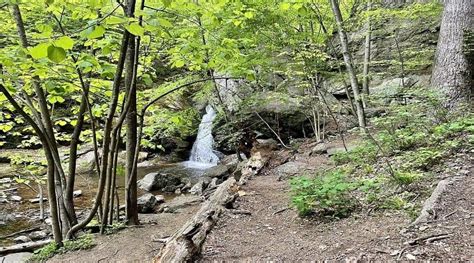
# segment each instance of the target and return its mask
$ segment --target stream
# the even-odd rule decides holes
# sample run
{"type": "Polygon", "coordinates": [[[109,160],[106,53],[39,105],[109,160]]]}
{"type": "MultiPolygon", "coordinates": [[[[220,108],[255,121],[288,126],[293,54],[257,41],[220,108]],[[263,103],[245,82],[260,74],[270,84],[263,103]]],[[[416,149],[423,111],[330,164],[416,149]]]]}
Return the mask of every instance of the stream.
{"type": "MultiPolygon", "coordinates": [[[[0,204],[0,237],[40,225],[40,207],[39,203],[32,203],[28,200],[38,198],[37,186],[33,184],[31,186],[15,182],[15,171],[12,171],[8,164],[1,164],[5,169],[0,168],[0,204]],[[12,195],[21,198],[21,200],[12,201],[12,195]],[[2,171],[9,171],[3,174],[2,171]],[[9,199],[5,198],[9,195],[9,199]]],[[[181,177],[187,177],[196,182],[201,175],[209,168],[217,165],[219,158],[213,149],[214,140],[212,134],[212,123],[216,116],[214,109],[210,106],[206,106],[206,111],[199,126],[198,134],[190,154],[189,160],[183,162],[173,163],[164,163],[138,168],[138,180],[142,179],[146,174],[157,172],[161,173],[178,175],[181,177]]],[[[75,190],[81,190],[81,195],[74,199],[76,211],[80,216],[88,211],[91,206],[96,193],[97,186],[99,182],[98,176],[92,173],[84,173],[76,175],[75,190]]],[[[120,204],[124,204],[125,188],[125,180],[124,175],[117,175],[117,188],[120,204]]],[[[175,193],[165,193],[158,191],[150,191],[155,195],[163,195],[166,203],[179,195],[175,193]]],[[[0,239],[0,246],[6,246],[14,244],[13,237],[0,239]]],[[[148,193],[138,187],[138,196],[148,193]]],[[[48,202],[46,200],[44,204],[46,217],[48,212],[48,202]]],[[[43,191],[46,196],[46,186],[43,184],[43,191]]]]}

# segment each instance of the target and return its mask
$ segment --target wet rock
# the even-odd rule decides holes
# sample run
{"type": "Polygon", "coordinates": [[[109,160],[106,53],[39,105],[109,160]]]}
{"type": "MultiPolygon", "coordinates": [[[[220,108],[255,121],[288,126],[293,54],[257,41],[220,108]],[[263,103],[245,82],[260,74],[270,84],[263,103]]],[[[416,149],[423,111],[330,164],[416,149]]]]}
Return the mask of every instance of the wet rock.
{"type": "Polygon", "coordinates": [[[25,236],[21,235],[23,236],[19,236],[13,239],[14,242],[18,244],[21,243],[31,242],[30,241],[32,240],[29,237],[25,236]]]}
{"type": "Polygon", "coordinates": [[[182,183],[180,176],[175,175],[171,174],[159,173],[151,173],[146,175],[143,179],[139,180],[138,183],[139,188],[146,190],[146,191],[159,190],[166,192],[174,192],[182,183]]]}
{"type": "Polygon", "coordinates": [[[22,201],[22,197],[20,196],[14,195],[10,197],[10,200],[15,202],[19,202],[22,201]]]}
{"type": "MultiPolygon", "coordinates": [[[[30,204],[31,203],[39,203],[40,202],[40,198],[38,197],[39,198],[29,199],[30,204]]],[[[46,202],[47,200],[47,198],[43,198],[43,202],[46,202]]]]}
{"type": "Polygon", "coordinates": [[[6,212],[1,211],[0,214],[0,221],[7,222],[12,221],[16,218],[13,215],[6,212]]]}
{"type": "Polygon", "coordinates": [[[29,238],[34,241],[39,240],[45,239],[49,236],[48,235],[45,231],[37,231],[33,232],[29,234],[29,238]]]}
{"type": "Polygon", "coordinates": [[[139,197],[137,200],[138,211],[141,213],[149,213],[153,212],[154,208],[157,203],[156,197],[152,194],[148,193],[139,197]]]}
{"type": "MultiPolygon", "coordinates": [[[[230,154],[232,155],[228,155],[221,159],[221,164],[223,165],[232,166],[237,165],[240,161],[237,155],[238,154],[230,154]]],[[[248,158],[243,154],[241,154],[242,159],[245,160],[248,158]]]]}
{"type": "Polygon", "coordinates": [[[216,177],[217,178],[223,178],[229,175],[229,167],[226,165],[217,165],[206,170],[203,175],[204,176],[212,178],[216,177]]]}
{"type": "Polygon", "coordinates": [[[73,197],[75,198],[81,196],[82,196],[82,190],[77,190],[73,192],[73,197]]]}
{"type": "Polygon", "coordinates": [[[305,163],[299,162],[287,162],[275,168],[274,172],[275,172],[279,179],[279,180],[286,179],[287,179],[293,176],[301,174],[310,169],[309,165],[305,163]]]}
{"type": "Polygon", "coordinates": [[[159,203],[157,204],[164,203],[165,201],[165,197],[162,195],[155,195],[156,202],[159,203]]]}

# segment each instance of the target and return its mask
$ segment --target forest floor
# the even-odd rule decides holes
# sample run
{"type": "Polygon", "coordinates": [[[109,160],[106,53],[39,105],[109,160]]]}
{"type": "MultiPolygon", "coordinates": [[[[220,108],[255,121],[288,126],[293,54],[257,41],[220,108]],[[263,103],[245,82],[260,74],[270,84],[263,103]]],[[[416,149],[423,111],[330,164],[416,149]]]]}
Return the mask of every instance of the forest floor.
{"type": "MultiPolygon", "coordinates": [[[[405,212],[389,210],[375,211],[369,215],[365,212],[356,212],[348,218],[325,221],[299,218],[295,209],[291,208],[289,193],[290,189],[289,182],[280,178],[271,166],[259,176],[248,182],[242,189],[246,194],[238,199],[235,205],[238,209],[247,210],[252,215],[225,215],[207,238],[203,250],[202,262],[227,262],[231,261],[246,262],[274,262],[344,260],[356,261],[360,260],[383,261],[406,260],[442,260],[467,261],[474,260],[472,229],[474,225],[473,214],[474,181],[472,175],[473,153],[462,153],[449,159],[450,173],[439,174],[432,179],[433,188],[442,179],[454,176],[457,180],[447,188],[435,208],[435,218],[427,223],[416,227],[410,227],[412,220],[405,212]],[[458,170],[469,169],[469,173],[459,176],[458,170]],[[441,233],[445,239],[435,240],[441,233]]],[[[300,162],[306,162],[318,169],[322,169],[332,164],[326,156],[305,157],[297,154],[291,158],[300,162]]],[[[286,155],[281,151],[277,156],[286,155]]],[[[336,141],[332,144],[341,144],[336,141]]]]}
{"type": "MultiPolygon", "coordinates": [[[[225,213],[208,236],[203,247],[201,262],[259,262],[264,261],[283,262],[287,261],[358,260],[390,261],[401,260],[440,260],[467,261],[474,260],[472,233],[474,209],[473,151],[456,153],[438,166],[445,167],[427,181],[433,190],[440,180],[448,178],[456,179],[446,190],[436,204],[434,211],[427,223],[411,226],[413,220],[405,211],[393,210],[356,211],[348,218],[319,220],[299,217],[296,210],[290,205],[290,187],[289,180],[280,176],[277,171],[278,166],[288,161],[308,164],[312,172],[333,166],[332,161],[324,154],[309,156],[303,149],[297,153],[284,150],[273,152],[273,157],[260,174],[247,182],[241,189],[241,195],[234,204],[234,208],[248,211],[251,215],[225,213]]],[[[155,240],[170,236],[184,224],[198,209],[200,205],[196,204],[182,209],[177,213],[168,213],[141,215],[142,227],[129,228],[112,235],[95,237],[96,246],[90,250],[71,252],[53,257],[49,262],[150,262],[158,253],[163,244],[155,240]]],[[[337,140],[329,143],[329,147],[341,147],[341,142],[337,140]]],[[[428,198],[430,193],[420,196],[420,202],[428,198]]]]}

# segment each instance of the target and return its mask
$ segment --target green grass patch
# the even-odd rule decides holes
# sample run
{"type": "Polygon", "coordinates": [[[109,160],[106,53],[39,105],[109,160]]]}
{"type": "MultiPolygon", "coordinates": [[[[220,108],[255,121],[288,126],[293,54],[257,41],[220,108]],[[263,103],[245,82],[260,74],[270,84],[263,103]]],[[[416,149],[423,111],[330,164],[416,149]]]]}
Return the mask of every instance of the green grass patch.
{"type": "Polygon", "coordinates": [[[44,262],[55,255],[65,253],[70,251],[85,250],[92,248],[96,245],[94,241],[93,235],[87,234],[82,236],[75,240],[70,240],[64,241],[63,246],[59,247],[53,242],[42,248],[35,251],[33,255],[29,258],[28,262],[44,262]]]}

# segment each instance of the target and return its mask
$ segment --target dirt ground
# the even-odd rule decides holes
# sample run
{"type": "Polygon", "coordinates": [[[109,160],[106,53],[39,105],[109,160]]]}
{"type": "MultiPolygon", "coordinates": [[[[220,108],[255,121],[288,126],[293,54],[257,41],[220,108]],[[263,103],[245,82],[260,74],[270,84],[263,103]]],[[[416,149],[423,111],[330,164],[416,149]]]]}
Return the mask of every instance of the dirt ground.
{"type": "MultiPolygon", "coordinates": [[[[234,208],[249,211],[251,215],[225,213],[208,236],[203,247],[201,262],[264,262],[339,261],[394,261],[401,260],[474,261],[472,230],[474,223],[473,217],[474,212],[473,152],[469,151],[453,157],[448,168],[435,175],[430,183],[433,189],[439,180],[448,177],[457,178],[443,194],[427,222],[414,227],[410,226],[413,221],[404,211],[376,211],[367,216],[367,211],[357,211],[348,218],[337,220],[327,220],[301,219],[290,205],[288,180],[281,180],[272,167],[287,160],[300,162],[304,161],[318,169],[323,169],[331,165],[328,158],[324,155],[304,156],[298,153],[294,156],[286,152],[279,152],[268,168],[260,176],[256,176],[240,189],[245,193],[237,199],[234,208]]],[[[74,252],[54,257],[50,262],[150,262],[164,244],[152,240],[171,235],[190,218],[198,209],[197,205],[183,209],[178,213],[170,214],[142,215],[144,227],[127,229],[113,235],[97,237],[97,246],[90,250],[74,252]]]]}
{"type": "Polygon", "coordinates": [[[145,214],[140,214],[140,220],[143,227],[134,227],[123,230],[115,234],[103,236],[97,235],[94,241],[98,244],[93,248],[85,251],[77,251],[55,256],[47,261],[52,263],[61,262],[79,262],[83,263],[102,262],[151,262],[153,258],[159,251],[164,244],[155,240],[170,236],[176,231],[188,220],[192,217],[199,207],[199,205],[195,205],[180,209],[175,213],[145,214]]]}
{"type": "MultiPolygon", "coordinates": [[[[457,179],[442,196],[435,209],[436,218],[430,219],[428,223],[414,227],[409,227],[412,221],[404,212],[390,211],[378,211],[369,216],[364,213],[357,212],[347,219],[325,222],[301,219],[294,209],[289,208],[288,181],[279,181],[277,175],[271,171],[265,176],[259,176],[250,181],[242,188],[247,194],[237,200],[236,207],[251,212],[251,215],[227,215],[221,220],[208,237],[204,245],[201,262],[286,262],[338,260],[360,261],[433,260],[474,261],[472,230],[474,223],[472,216],[474,212],[473,206],[474,186],[472,174],[473,154],[469,152],[463,154],[455,160],[450,173],[439,174],[433,181],[433,188],[442,177],[456,176],[457,179]],[[435,240],[438,234],[446,234],[443,239],[435,240]],[[418,239],[422,239],[414,243],[418,239]]],[[[320,155],[317,161],[321,164],[328,164],[320,155]]]]}

